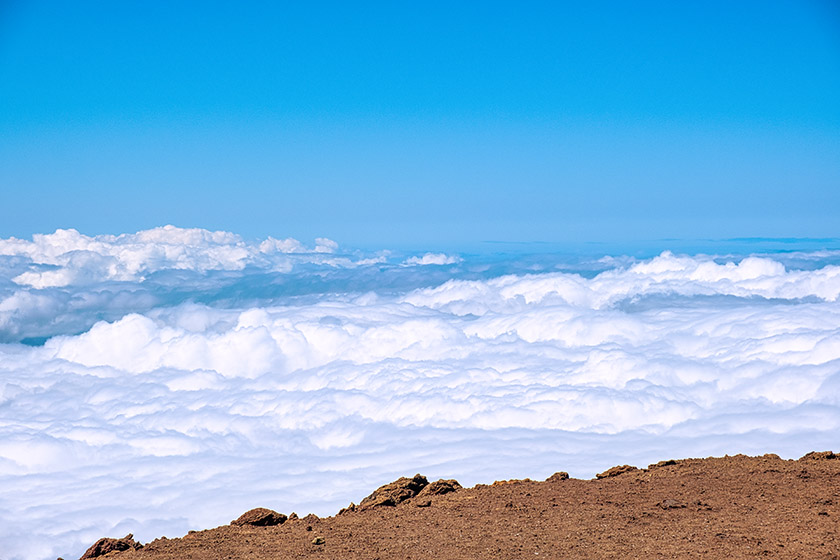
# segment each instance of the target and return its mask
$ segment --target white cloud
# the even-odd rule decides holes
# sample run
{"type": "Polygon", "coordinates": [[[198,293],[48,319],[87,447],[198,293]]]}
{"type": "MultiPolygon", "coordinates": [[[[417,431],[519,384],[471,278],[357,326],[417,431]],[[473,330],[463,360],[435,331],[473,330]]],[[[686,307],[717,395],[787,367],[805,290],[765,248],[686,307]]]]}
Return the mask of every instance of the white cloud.
{"type": "Polygon", "coordinates": [[[314,249],[308,250],[296,239],[279,240],[270,237],[258,243],[248,243],[236,234],[219,231],[213,232],[201,229],[184,229],[168,225],[134,234],[86,236],[73,229],[59,230],[52,234],[36,234],[31,241],[13,238],[0,240],[0,255],[26,257],[35,265],[49,265],[53,268],[26,271],[13,278],[16,283],[36,288],[59,287],[105,280],[128,281],[142,280],[144,274],[169,269],[198,271],[223,270],[238,271],[250,265],[288,269],[286,256],[313,253],[336,253],[339,244],[329,239],[318,238],[314,249]]]}
{"type": "MultiPolygon", "coordinates": [[[[664,254],[643,262],[616,258],[617,266],[590,278],[568,273],[514,274],[483,279],[453,279],[431,287],[376,294],[379,269],[349,268],[306,298],[249,301],[247,295],[222,307],[196,303],[162,306],[137,277],[127,284],[140,291],[117,308],[114,297],[93,297],[106,283],[31,290],[20,287],[0,299],[0,328],[20,330],[62,311],[71,316],[103,306],[122,313],[79,334],[52,337],[42,348],[0,344],[0,536],[12,560],[78,555],[100,536],[133,533],[142,540],[225,523],[255,505],[328,515],[397,475],[417,472],[460,479],[465,485],[513,477],[544,477],[560,469],[585,477],[618,463],[641,464],[673,456],[775,452],[789,457],[833,445],[840,425],[840,274],[833,264],[795,271],[768,257],[729,260],[664,254]]],[[[185,230],[178,238],[203,246],[239,247],[235,235],[185,230]]],[[[228,288],[214,279],[188,276],[179,289],[201,293],[228,288]]],[[[294,242],[277,241],[244,247],[262,253],[300,250],[294,242]]],[[[392,277],[411,285],[420,267],[402,267],[397,259],[392,277]]],[[[164,260],[200,268],[212,260],[203,253],[179,262],[177,250],[164,260]]],[[[307,287],[325,281],[322,269],[298,277],[307,287]]],[[[144,240],[172,239],[164,229],[141,232],[144,240]]],[[[69,275],[89,268],[84,259],[66,262],[69,275]]]]}
{"type": "Polygon", "coordinates": [[[424,255],[412,257],[405,260],[404,265],[447,265],[462,262],[462,258],[455,256],[450,256],[443,253],[425,253],[424,255]]]}
{"type": "Polygon", "coordinates": [[[332,253],[336,251],[338,247],[338,243],[330,239],[326,238],[316,238],[316,243],[315,252],[320,253],[332,253]]]}

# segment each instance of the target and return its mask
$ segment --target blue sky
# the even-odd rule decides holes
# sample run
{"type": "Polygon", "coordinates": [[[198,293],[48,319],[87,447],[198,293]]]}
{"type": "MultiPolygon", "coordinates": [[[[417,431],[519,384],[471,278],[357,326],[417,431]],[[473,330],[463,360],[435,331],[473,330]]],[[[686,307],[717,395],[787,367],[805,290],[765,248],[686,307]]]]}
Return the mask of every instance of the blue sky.
{"type": "Polygon", "coordinates": [[[165,224],[231,230],[250,237],[331,237],[343,244],[368,246],[439,245],[495,240],[568,242],[684,238],[761,237],[837,237],[840,212],[840,6],[830,1],[762,2],[424,3],[281,3],[50,2],[9,0],[0,3],[0,235],[21,237],[71,226],[87,234],[129,232],[165,224]]]}

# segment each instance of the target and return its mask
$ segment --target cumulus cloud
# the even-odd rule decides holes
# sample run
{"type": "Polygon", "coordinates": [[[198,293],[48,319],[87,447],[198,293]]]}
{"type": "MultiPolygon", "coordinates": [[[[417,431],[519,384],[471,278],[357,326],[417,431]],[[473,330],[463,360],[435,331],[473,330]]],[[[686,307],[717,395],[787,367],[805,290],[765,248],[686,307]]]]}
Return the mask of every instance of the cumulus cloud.
{"type": "Polygon", "coordinates": [[[748,257],[738,262],[730,261],[720,264],[710,257],[675,256],[668,251],[658,257],[623,268],[607,270],[590,279],[575,274],[561,273],[530,275],[509,275],[486,281],[470,281],[452,280],[440,286],[407,295],[405,301],[413,304],[448,310],[459,314],[499,311],[537,303],[553,301],[577,308],[603,309],[624,301],[636,301],[653,296],[733,296],[737,298],[796,300],[811,298],[832,302],[837,301],[840,290],[840,266],[831,265],[815,270],[788,270],[780,263],[768,258],[748,257]]]}
{"type": "Polygon", "coordinates": [[[384,262],[384,257],[358,253],[339,253],[337,242],[319,237],[313,247],[307,247],[297,240],[269,238],[251,243],[232,233],[166,226],[132,234],[87,236],[73,230],[59,230],[52,234],[33,236],[32,240],[0,239],[0,343],[27,340],[37,341],[54,335],[83,332],[99,320],[116,320],[130,312],[143,313],[157,306],[174,305],[195,299],[207,302],[223,302],[247,298],[258,301],[311,292],[320,293],[321,286],[306,287],[318,271],[320,281],[325,282],[347,270],[375,266],[384,262]]]}
{"type": "MultiPolygon", "coordinates": [[[[369,266],[328,264],[338,275],[304,269],[295,279],[309,290],[304,298],[241,297],[250,285],[284,280],[287,274],[250,277],[247,268],[226,270],[235,280],[179,275],[180,291],[227,293],[227,306],[171,299],[161,290],[142,291],[148,280],[127,283],[151,298],[142,309],[130,297],[121,312],[84,330],[52,337],[41,346],[0,345],[0,537],[11,559],[77,555],[101,535],[133,533],[142,540],[225,523],[255,505],[327,515],[398,475],[420,471],[432,477],[454,477],[466,484],[523,476],[539,478],[561,469],[586,478],[616,463],[642,464],[673,456],[775,452],[792,457],[833,445],[840,425],[840,275],[834,263],[794,269],[769,256],[729,258],[664,254],[644,261],[616,258],[592,276],[560,272],[479,276],[466,259],[453,280],[430,267],[404,266],[405,258],[369,266]]],[[[55,311],[57,296],[90,298],[91,285],[75,288],[16,289],[0,301],[0,318],[14,325],[43,321],[55,311]]],[[[259,252],[299,250],[297,245],[263,241],[259,252]]],[[[10,278],[22,273],[16,261],[5,269],[10,278]]],[[[228,247],[232,237],[211,238],[228,247]]]]}
{"type": "MultiPolygon", "coordinates": [[[[34,269],[22,273],[12,279],[16,283],[37,288],[58,287],[101,280],[135,281],[144,279],[142,275],[161,270],[178,269],[204,272],[210,270],[241,270],[250,265],[267,266],[279,255],[315,253],[334,253],[339,246],[333,240],[318,238],[314,249],[307,249],[296,239],[279,240],[270,237],[258,243],[247,243],[239,236],[229,232],[179,228],[168,225],[134,234],[86,236],[73,229],[59,230],[51,234],[36,234],[31,241],[13,238],[0,240],[0,255],[28,258],[34,269]]],[[[276,264],[286,268],[289,262],[281,258],[276,264]]]]}
{"type": "Polygon", "coordinates": [[[443,253],[425,253],[424,255],[411,257],[405,260],[404,265],[446,265],[458,263],[462,261],[461,257],[447,255],[443,253]]]}

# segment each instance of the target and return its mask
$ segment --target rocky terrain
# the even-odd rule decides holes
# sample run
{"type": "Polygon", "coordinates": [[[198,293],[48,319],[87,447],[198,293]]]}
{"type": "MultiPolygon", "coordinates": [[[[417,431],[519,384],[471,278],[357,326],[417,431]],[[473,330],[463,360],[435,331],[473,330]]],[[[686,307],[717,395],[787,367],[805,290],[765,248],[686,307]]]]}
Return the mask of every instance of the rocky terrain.
{"type": "Polygon", "coordinates": [[[421,475],[396,480],[329,518],[288,516],[265,508],[250,510],[229,525],[191,533],[176,539],[160,538],[142,546],[131,537],[100,539],[81,557],[125,560],[350,559],[375,559],[648,558],[763,558],[840,559],[840,457],[831,452],[813,452],[797,460],[782,460],[777,455],[668,460],[643,468],[624,465],[607,470],[591,480],[577,480],[560,471],[545,481],[509,480],[464,489],[454,480],[429,481],[421,475]]]}

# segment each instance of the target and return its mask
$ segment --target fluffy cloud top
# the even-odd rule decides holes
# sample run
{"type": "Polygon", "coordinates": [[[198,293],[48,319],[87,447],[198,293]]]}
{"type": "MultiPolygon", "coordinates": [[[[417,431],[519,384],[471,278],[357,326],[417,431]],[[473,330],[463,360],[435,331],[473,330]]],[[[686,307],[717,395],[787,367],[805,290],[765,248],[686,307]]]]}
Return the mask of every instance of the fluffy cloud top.
{"type": "Polygon", "coordinates": [[[123,281],[142,280],[144,274],[165,269],[186,269],[196,271],[221,270],[241,270],[249,265],[269,266],[278,263],[285,267],[287,260],[275,258],[279,255],[314,253],[327,254],[335,252],[338,246],[334,241],[324,238],[317,239],[315,248],[308,249],[295,239],[278,240],[270,237],[257,244],[245,242],[240,236],[227,232],[179,228],[170,225],[132,234],[86,236],[73,229],[59,230],[52,234],[35,234],[31,242],[14,238],[0,240],[0,255],[26,257],[35,265],[52,265],[52,269],[27,271],[13,278],[16,283],[39,288],[64,286],[108,279],[123,281]]]}
{"type": "Polygon", "coordinates": [[[442,253],[425,253],[424,255],[411,257],[405,261],[405,265],[443,265],[454,264],[462,261],[461,257],[451,256],[442,253]]]}
{"type": "MultiPolygon", "coordinates": [[[[840,270],[829,255],[798,256],[812,265],[795,270],[773,257],[722,258],[663,255],[647,260],[615,259],[590,276],[560,272],[476,276],[468,258],[444,276],[424,276],[402,258],[391,261],[356,259],[325,284],[323,270],[301,271],[299,281],[310,286],[306,297],[268,298],[225,296],[226,306],[179,300],[172,305],[126,299],[121,309],[110,296],[103,301],[116,315],[80,332],[51,337],[43,346],[0,345],[0,539],[9,558],[28,559],[77,555],[100,535],[133,533],[142,540],[225,523],[252,506],[328,514],[398,475],[420,471],[430,476],[455,477],[467,484],[517,476],[544,477],[558,469],[587,477],[616,463],[642,464],[672,456],[775,452],[790,456],[833,446],[840,423],[840,270]]],[[[47,316],[57,295],[88,298],[111,279],[98,284],[57,289],[18,289],[0,303],[0,315],[28,321],[25,309],[47,316]]],[[[246,263],[258,253],[299,251],[297,244],[273,240],[243,247],[246,263]]],[[[188,275],[180,290],[231,292],[231,285],[188,275]]],[[[236,235],[183,233],[203,246],[239,247],[236,235]]],[[[225,270],[249,286],[251,281],[232,255],[225,270]]],[[[128,284],[140,290],[144,264],[128,284]]],[[[196,268],[212,260],[185,256],[196,268]]],[[[166,263],[180,262],[174,251],[166,263]]]]}

